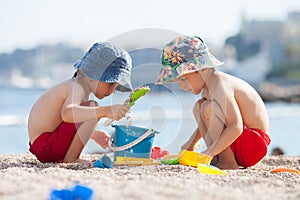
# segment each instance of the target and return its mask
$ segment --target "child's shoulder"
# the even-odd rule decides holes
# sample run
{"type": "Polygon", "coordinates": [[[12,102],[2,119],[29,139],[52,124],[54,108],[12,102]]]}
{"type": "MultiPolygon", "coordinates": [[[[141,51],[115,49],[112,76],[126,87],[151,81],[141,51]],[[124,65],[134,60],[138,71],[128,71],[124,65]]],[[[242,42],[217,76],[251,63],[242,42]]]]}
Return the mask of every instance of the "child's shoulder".
{"type": "Polygon", "coordinates": [[[219,76],[220,83],[226,85],[224,86],[228,85],[226,86],[234,88],[243,87],[251,87],[247,82],[238,77],[222,72],[221,72],[219,76]]]}
{"type": "Polygon", "coordinates": [[[66,93],[71,89],[75,87],[75,82],[71,79],[69,80],[67,80],[59,83],[55,85],[48,89],[45,93],[66,93]]]}
{"type": "Polygon", "coordinates": [[[66,80],[57,84],[54,86],[52,87],[55,88],[63,88],[61,89],[66,88],[72,87],[76,84],[75,83],[74,79],[69,79],[67,80],[66,80]]]}
{"type": "Polygon", "coordinates": [[[243,80],[235,76],[222,72],[218,75],[218,78],[216,84],[214,84],[214,88],[212,88],[213,90],[209,92],[219,93],[217,94],[228,96],[233,96],[230,94],[245,93],[243,94],[251,93],[255,92],[255,90],[250,84],[243,80]]]}

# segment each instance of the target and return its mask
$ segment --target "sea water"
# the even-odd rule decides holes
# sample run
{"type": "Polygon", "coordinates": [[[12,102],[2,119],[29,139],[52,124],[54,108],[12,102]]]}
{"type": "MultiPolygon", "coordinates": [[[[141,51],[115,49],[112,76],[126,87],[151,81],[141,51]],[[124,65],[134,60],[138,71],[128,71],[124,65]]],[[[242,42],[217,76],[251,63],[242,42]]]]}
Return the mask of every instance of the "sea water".
{"type": "MultiPolygon", "coordinates": [[[[132,116],[132,125],[148,128],[152,128],[160,132],[155,137],[154,146],[158,146],[173,153],[178,153],[182,144],[184,144],[196,128],[196,124],[192,116],[192,108],[197,97],[187,93],[181,92],[160,93],[152,91],[138,100],[131,110],[130,116],[132,116]]],[[[1,88],[0,111],[0,153],[24,153],[28,152],[27,119],[31,108],[33,104],[45,90],[25,89],[13,89],[1,88]]],[[[278,103],[266,103],[270,120],[270,136],[272,140],[270,150],[275,147],[282,147],[287,155],[300,155],[299,134],[298,126],[300,122],[300,104],[278,103]]],[[[100,105],[109,105],[117,103],[122,103],[127,97],[128,93],[123,94],[117,93],[109,97],[98,101],[100,105]]],[[[93,141],[90,140],[83,153],[90,153],[106,151],[96,145],[93,141]]],[[[97,126],[98,129],[104,129],[110,134],[115,130],[111,127],[103,127],[104,119],[101,119],[97,126]]],[[[202,140],[201,146],[197,151],[202,151],[206,149],[202,140]]],[[[129,122],[124,119],[116,123],[121,124],[125,124],[129,122]]]]}

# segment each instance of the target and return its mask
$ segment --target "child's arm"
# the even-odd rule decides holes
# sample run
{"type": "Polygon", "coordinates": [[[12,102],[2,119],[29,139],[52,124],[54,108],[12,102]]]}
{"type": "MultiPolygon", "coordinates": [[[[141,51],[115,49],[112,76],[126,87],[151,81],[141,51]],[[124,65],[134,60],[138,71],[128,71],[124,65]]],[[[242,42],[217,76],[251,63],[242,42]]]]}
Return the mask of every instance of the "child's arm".
{"type": "Polygon", "coordinates": [[[199,130],[199,128],[196,128],[196,129],[188,141],[183,145],[182,145],[181,149],[184,150],[188,150],[193,151],[194,149],[195,144],[202,138],[202,136],[199,130]]]}
{"type": "Polygon", "coordinates": [[[68,91],[68,94],[64,103],[62,107],[61,114],[63,121],[71,123],[75,123],[87,121],[95,119],[99,119],[105,117],[111,118],[117,120],[118,120],[125,116],[128,111],[129,111],[130,107],[127,105],[122,104],[118,104],[110,106],[99,106],[95,105],[85,106],[81,106],[85,94],[83,88],[78,85],[73,87],[68,91]]]}
{"type": "Polygon", "coordinates": [[[223,109],[225,117],[225,127],[222,132],[219,138],[212,143],[203,153],[204,153],[212,157],[216,156],[224,150],[234,142],[239,136],[242,133],[243,129],[243,123],[241,114],[237,103],[232,93],[232,96],[225,96],[227,97],[222,100],[224,100],[223,109]]]}
{"type": "Polygon", "coordinates": [[[72,103],[74,104],[67,104],[63,110],[62,111],[62,117],[63,121],[71,123],[75,123],[87,121],[94,119],[99,119],[105,117],[110,118],[115,120],[119,120],[125,116],[129,109],[130,108],[126,105],[122,104],[118,104],[110,106],[98,106],[92,107],[82,106],[72,103]]]}

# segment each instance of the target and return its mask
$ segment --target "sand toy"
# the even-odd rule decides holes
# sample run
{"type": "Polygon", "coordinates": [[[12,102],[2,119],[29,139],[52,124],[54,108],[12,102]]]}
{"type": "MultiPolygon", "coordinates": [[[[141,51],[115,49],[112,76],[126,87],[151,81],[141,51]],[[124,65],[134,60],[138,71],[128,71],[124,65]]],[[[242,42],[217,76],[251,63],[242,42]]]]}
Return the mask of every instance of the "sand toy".
{"type": "MultiPolygon", "coordinates": [[[[111,136],[109,142],[109,147],[112,152],[114,152],[114,161],[116,161],[116,157],[120,156],[121,157],[147,158],[150,158],[150,155],[155,134],[160,132],[154,130],[136,126],[120,125],[113,124],[112,126],[115,127],[115,132],[111,136]]],[[[151,89],[147,86],[139,87],[134,90],[129,97],[124,103],[132,107],[138,99],[146,94],[151,89]]],[[[110,119],[105,122],[105,126],[111,124],[114,120],[110,119]]]]}
{"type": "Polygon", "coordinates": [[[106,155],[102,155],[104,156],[101,156],[98,160],[94,162],[94,167],[99,168],[112,168],[112,160],[106,155]]]}
{"type": "Polygon", "coordinates": [[[198,167],[197,166],[198,163],[203,164],[210,164],[210,163],[212,159],[210,156],[196,152],[185,150],[183,150],[180,152],[179,159],[180,164],[188,166],[198,167]]]}
{"type": "Polygon", "coordinates": [[[168,151],[160,149],[162,148],[160,147],[153,147],[151,151],[151,156],[149,156],[153,159],[160,159],[165,158],[163,157],[169,154],[169,153],[168,151]]]}
{"type": "MultiPolygon", "coordinates": [[[[150,90],[149,86],[142,86],[144,87],[139,87],[133,90],[130,95],[125,101],[124,104],[128,104],[131,108],[139,98],[143,96],[150,91],[150,90]]],[[[113,119],[109,119],[104,122],[104,126],[108,126],[114,121],[113,119]]]]}
{"type": "Polygon", "coordinates": [[[300,171],[295,169],[288,168],[284,168],[282,167],[280,168],[276,168],[271,170],[271,173],[288,172],[293,173],[300,174],[300,171]]]}
{"type": "Polygon", "coordinates": [[[218,175],[222,175],[227,174],[227,172],[220,169],[216,167],[211,165],[198,163],[197,166],[198,171],[203,174],[209,174],[218,175]]]}
{"type": "Polygon", "coordinates": [[[165,155],[163,159],[162,161],[161,159],[161,163],[165,164],[174,165],[179,164],[179,155],[174,155],[168,154],[170,155],[165,155]]]}
{"type": "Polygon", "coordinates": [[[51,191],[49,199],[52,200],[63,200],[61,199],[68,200],[73,200],[77,199],[84,200],[91,200],[93,197],[94,191],[90,188],[86,186],[78,184],[74,186],[75,187],[71,189],[53,190],[51,191]]]}
{"type": "Polygon", "coordinates": [[[148,158],[142,158],[128,157],[124,157],[118,156],[117,155],[116,160],[113,164],[115,166],[125,165],[130,166],[137,166],[154,165],[158,165],[161,163],[159,162],[153,161],[152,159],[148,158]]]}
{"type": "Polygon", "coordinates": [[[159,133],[159,132],[152,129],[149,129],[141,127],[134,126],[118,125],[112,125],[116,129],[114,133],[112,135],[109,141],[109,146],[110,150],[114,152],[114,161],[116,161],[116,157],[118,156],[125,157],[146,158],[150,158],[150,155],[154,139],[155,134],[159,133]]]}

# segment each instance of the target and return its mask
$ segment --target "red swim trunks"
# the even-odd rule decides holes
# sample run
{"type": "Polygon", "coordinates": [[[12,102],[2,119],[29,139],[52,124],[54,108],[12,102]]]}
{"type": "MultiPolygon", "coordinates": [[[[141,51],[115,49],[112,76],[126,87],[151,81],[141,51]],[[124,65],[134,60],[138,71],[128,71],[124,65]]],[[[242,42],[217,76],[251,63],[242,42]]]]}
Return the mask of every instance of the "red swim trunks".
{"type": "Polygon", "coordinates": [[[249,167],[254,165],[262,159],[267,153],[267,148],[271,141],[268,135],[262,131],[258,129],[251,128],[251,129],[244,126],[244,128],[242,134],[231,144],[231,148],[234,153],[235,157],[236,160],[239,165],[245,167],[249,167]]]}
{"type": "Polygon", "coordinates": [[[40,135],[30,146],[30,147],[29,151],[36,156],[39,161],[44,162],[62,162],[67,152],[75,134],[76,134],[78,126],[80,126],[80,124],[78,124],[62,122],[55,131],[51,132],[46,132],[40,135]]]}

